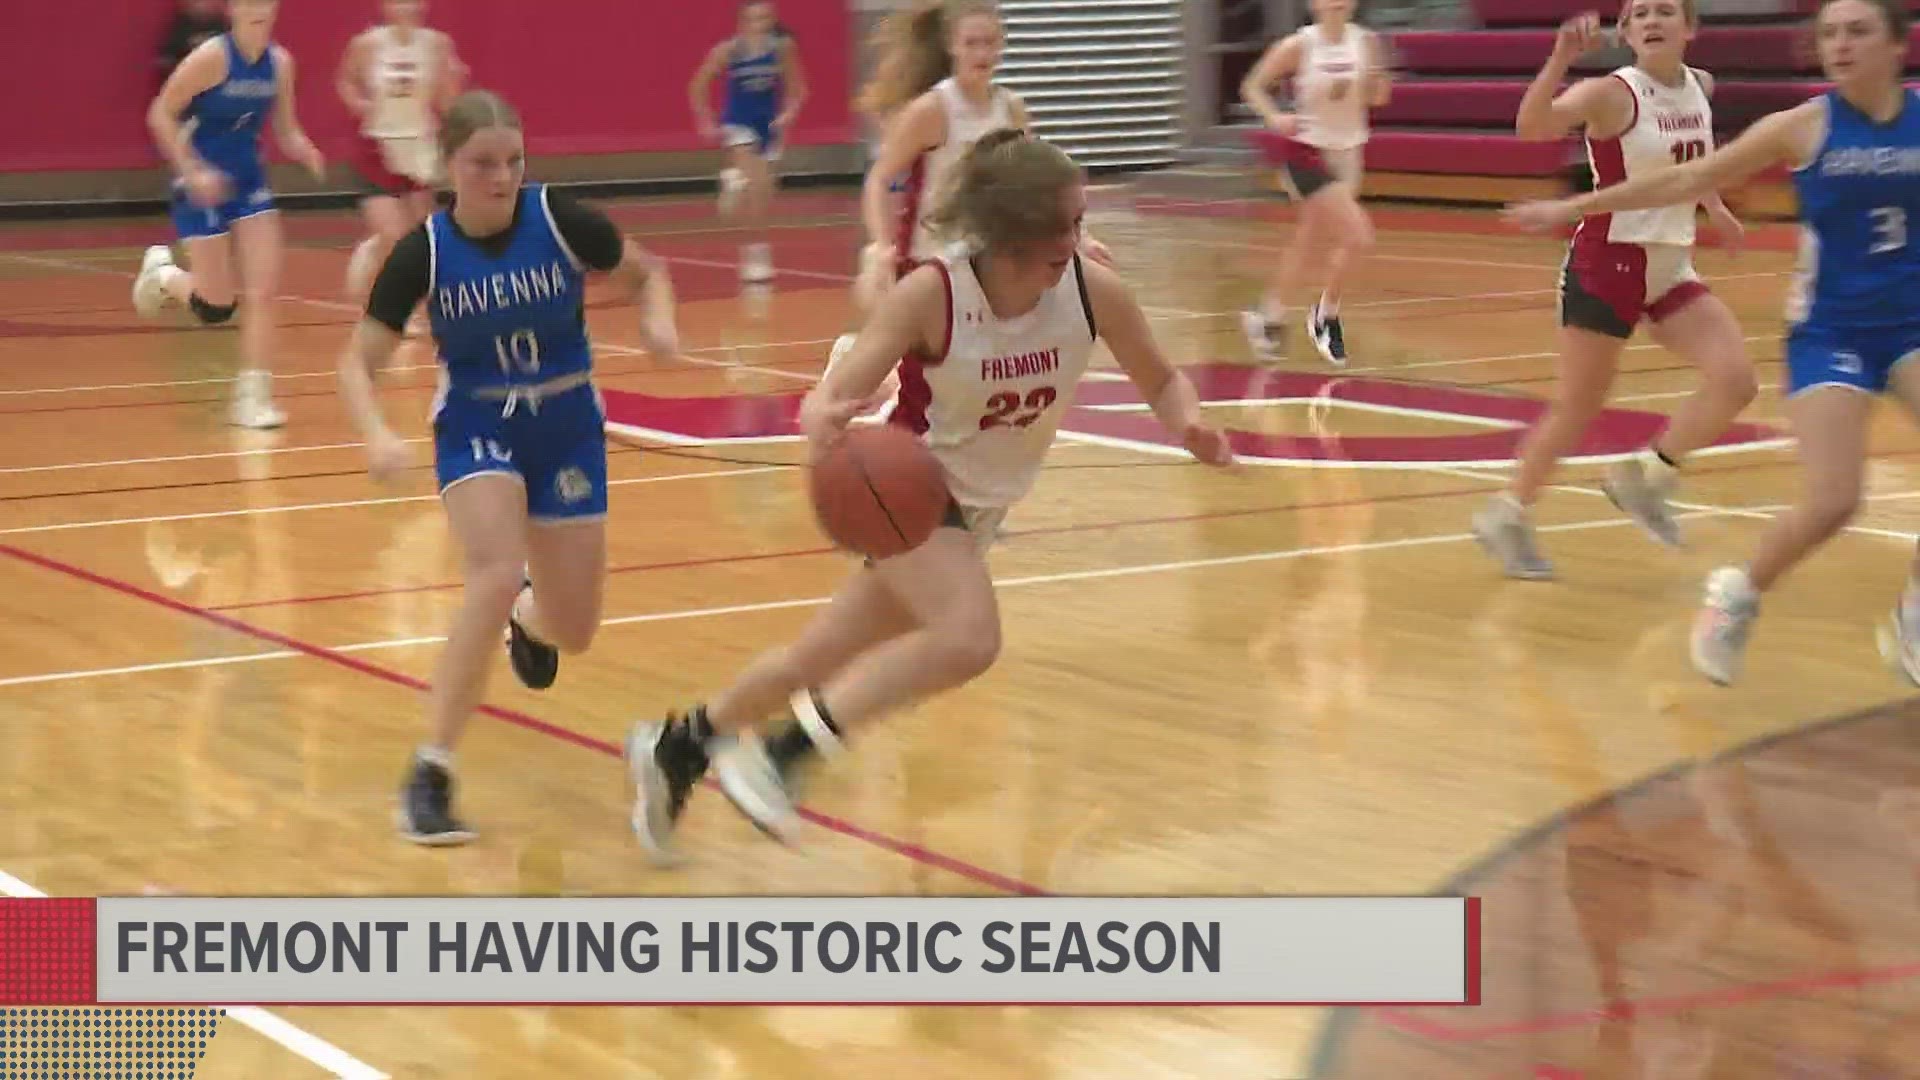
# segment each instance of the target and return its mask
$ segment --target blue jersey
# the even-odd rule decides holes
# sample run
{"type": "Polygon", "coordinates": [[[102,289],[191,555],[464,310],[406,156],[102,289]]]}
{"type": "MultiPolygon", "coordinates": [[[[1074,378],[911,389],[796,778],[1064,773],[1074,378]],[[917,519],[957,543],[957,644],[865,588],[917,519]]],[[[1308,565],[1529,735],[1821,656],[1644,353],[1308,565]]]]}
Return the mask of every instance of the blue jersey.
{"type": "Polygon", "coordinates": [[[195,96],[186,108],[186,118],[192,122],[191,144],[195,152],[212,167],[231,177],[240,193],[265,184],[265,171],[259,143],[262,131],[275,105],[278,93],[276,48],[270,44],[256,61],[249,62],[235,44],[231,33],[219,37],[226,55],[227,73],[223,81],[195,96]]]}
{"type": "Polygon", "coordinates": [[[783,90],[781,43],[783,39],[777,36],[769,39],[767,48],[763,52],[748,54],[745,40],[737,39],[731,44],[726,71],[724,123],[756,128],[766,127],[778,113],[783,90]]]}
{"type": "Polygon", "coordinates": [[[1908,90],[1901,113],[1889,123],[1878,124],[1832,91],[1824,96],[1829,123],[1825,140],[1812,162],[1794,173],[1804,234],[1802,264],[1791,311],[1793,323],[1841,330],[1920,326],[1920,250],[1910,232],[1920,221],[1920,96],[1908,90]]]}
{"type": "Polygon", "coordinates": [[[472,395],[475,391],[537,384],[591,370],[591,350],[585,322],[585,271],[559,234],[548,208],[544,184],[523,187],[508,236],[481,244],[461,234],[447,209],[433,213],[428,223],[432,266],[427,301],[434,338],[447,374],[447,390],[454,395],[472,395]]]}

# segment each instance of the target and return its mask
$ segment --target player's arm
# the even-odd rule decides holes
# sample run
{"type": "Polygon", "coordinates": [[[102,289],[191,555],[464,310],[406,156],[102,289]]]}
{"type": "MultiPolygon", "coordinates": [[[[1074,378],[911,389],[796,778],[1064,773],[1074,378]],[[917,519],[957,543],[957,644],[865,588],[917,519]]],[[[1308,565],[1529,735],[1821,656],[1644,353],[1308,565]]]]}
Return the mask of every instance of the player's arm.
{"type": "Polygon", "coordinates": [[[339,392],[349,414],[367,447],[371,469],[378,478],[386,478],[405,465],[405,445],[388,425],[378,401],[374,375],[388,365],[401,342],[406,323],[428,290],[431,271],[431,250],[425,224],[401,239],[394,247],[371,288],[365,315],[356,327],[338,365],[339,392]]]}
{"type": "MultiPolygon", "coordinates": [[[[1737,217],[1726,204],[1718,191],[1713,191],[1701,200],[1699,205],[1708,215],[1715,228],[1724,234],[1729,242],[1736,241],[1745,232],[1737,217]]],[[[1711,99],[1716,84],[1712,75],[1702,70],[1693,69],[1705,96],[1711,99]]]]}
{"type": "Polygon", "coordinates": [[[1366,87],[1369,107],[1382,108],[1391,103],[1394,78],[1392,62],[1384,39],[1376,32],[1368,32],[1368,74],[1366,87]]]}
{"type": "Polygon", "coordinates": [[[1243,80],[1240,89],[1241,100],[1258,115],[1268,127],[1284,131],[1291,130],[1295,118],[1279,109],[1271,94],[1272,87],[1297,71],[1303,46],[1298,34],[1288,36],[1270,46],[1243,80]]]}
{"type": "Polygon", "coordinates": [[[904,108],[888,125],[874,163],[867,173],[862,192],[862,218],[871,246],[881,247],[887,244],[890,231],[890,187],[895,180],[906,173],[921,154],[943,142],[946,136],[945,113],[936,97],[930,93],[922,95],[904,108]]]}
{"type": "Polygon", "coordinates": [[[193,50],[170,75],[150,105],[147,116],[148,127],[158,148],[182,178],[190,181],[195,174],[209,172],[210,168],[192,148],[182,117],[194,98],[217,85],[227,76],[226,54],[220,38],[215,37],[193,50]]]}
{"type": "Polygon", "coordinates": [[[797,42],[791,37],[785,37],[782,42],[781,51],[783,97],[781,110],[774,122],[776,129],[784,132],[792,123],[801,110],[808,96],[808,86],[797,42]]]}
{"type": "Polygon", "coordinates": [[[431,102],[433,110],[437,113],[443,113],[464,90],[470,73],[469,67],[458,54],[457,47],[451,35],[440,31],[436,37],[439,54],[439,62],[436,68],[437,82],[431,102]]]}
{"type": "Polygon", "coordinates": [[[278,87],[274,109],[273,122],[280,147],[289,158],[305,166],[317,180],[324,181],[325,162],[320,152],[308,137],[299,121],[295,103],[296,87],[295,63],[290,53],[284,48],[274,46],[276,53],[275,64],[278,87]]]}
{"type": "Polygon", "coordinates": [[[1097,335],[1105,342],[1119,365],[1150,406],[1161,425],[1195,457],[1212,465],[1231,464],[1234,457],[1223,436],[1202,421],[1199,398],[1190,380],[1168,360],[1151,331],[1146,316],[1127,285],[1112,269],[1082,260],[1081,269],[1097,335]]]}
{"type": "Polygon", "coordinates": [[[1761,119],[1724,149],[1683,165],[1663,168],[1578,197],[1519,204],[1508,209],[1504,215],[1511,224],[1530,229],[1550,228],[1593,214],[1691,204],[1714,192],[1744,181],[1777,164],[1803,159],[1811,148],[1824,104],[1819,99],[1761,119]]]}
{"type": "Polygon", "coordinates": [[[350,112],[356,117],[365,116],[374,106],[365,84],[364,71],[368,49],[368,37],[363,33],[354,37],[343,52],[335,73],[335,87],[337,95],[350,112]]]}
{"type": "Polygon", "coordinates": [[[688,101],[697,126],[704,136],[716,129],[711,100],[711,83],[724,65],[728,50],[733,46],[730,38],[718,43],[711,49],[692,77],[688,86],[688,101]]]}
{"type": "Polygon", "coordinates": [[[638,303],[642,310],[641,337],[648,350],[659,356],[677,356],[678,340],[675,322],[675,298],[665,261],[622,235],[601,209],[550,187],[543,189],[549,211],[562,241],[587,270],[607,274],[624,301],[638,303]]]}
{"type": "Polygon", "coordinates": [[[884,297],[874,315],[860,331],[852,348],[836,363],[830,366],[819,384],[807,394],[800,407],[800,424],[815,447],[829,445],[855,416],[870,406],[872,396],[903,355],[916,351],[936,355],[946,347],[950,300],[943,274],[938,266],[923,266],[902,278],[884,297]]]}
{"type": "Polygon", "coordinates": [[[1618,96],[1627,88],[1612,76],[1582,80],[1563,92],[1559,91],[1574,63],[1603,42],[1603,34],[1597,15],[1590,12],[1565,20],[1556,34],[1553,51],[1524,94],[1517,111],[1515,129],[1520,138],[1531,141],[1553,141],[1563,138],[1580,126],[1607,127],[1618,125],[1622,106],[1631,107],[1633,103],[1618,96]]]}

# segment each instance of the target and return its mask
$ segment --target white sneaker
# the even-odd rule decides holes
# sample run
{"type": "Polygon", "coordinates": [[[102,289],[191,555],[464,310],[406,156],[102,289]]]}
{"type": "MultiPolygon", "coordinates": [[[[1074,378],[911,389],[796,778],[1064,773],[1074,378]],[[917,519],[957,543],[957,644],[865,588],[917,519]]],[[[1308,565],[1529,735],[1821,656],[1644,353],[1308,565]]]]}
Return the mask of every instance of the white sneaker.
{"type": "Polygon", "coordinates": [[[745,191],[747,183],[744,173],[737,169],[729,167],[722,170],[719,176],[719,188],[718,213],[723,216],[729,216],[738,204],[738,200],[745,191]]]}
{"type": "Polygon", "coordinates": [[[769,246],[765,244],[746,245],[743,251],[743,260],[741,266],[741,278],[744,283],[763,283],[771,281],[775,275],[769,246]]]}
{"type": "Polygon", "coordinates": [[[286,424],[286,414],[272,402],[272,374],[265,371],[243,371],[236,377],[234,396],[230,404],[229,421],[232,425],[257,430],[275,429],[286,424]]]}
{"type": "Polygon", "coordinates": [[[1713,682],[1722,686],[1731,685],[1740,674],[1746,645],[1759,610],[1759,597],[1743,568],[1725,567],[1713,572],[1707,579],[1704,598],[1692,628],[1689,643],[1691,661],[1696,670],[1713,682]]]}
{"type": "Polygon", "coordinates": [[[143,317],[154,317],[164,309],[169,299],[164,288],[167,270],[176,269],[170,249],[165,245],[153,245],[146,249],[139,272],[132,287],[132,303],[137,313],[143,317]]]}

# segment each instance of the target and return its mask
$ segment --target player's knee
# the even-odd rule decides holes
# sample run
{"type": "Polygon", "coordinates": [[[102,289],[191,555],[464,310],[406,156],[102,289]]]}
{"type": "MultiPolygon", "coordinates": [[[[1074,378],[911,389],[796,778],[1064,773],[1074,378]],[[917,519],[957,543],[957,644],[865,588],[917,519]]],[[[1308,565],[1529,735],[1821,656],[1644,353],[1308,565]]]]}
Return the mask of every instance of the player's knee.
{"type": "Polygon", "coordinates": [[[1858,513],[1861,503],[1858,488],[1839,485],[1821,484],[1814,487],[1809,508],[1809,516],[1822,539],[1838,533],[1850,523],[1858,513]]]}
{"type": "Polygon", "coordinates": [[[942,662],[957,681],[973,680],[988,671],[996,662],[1002,647],[1001,627],[997,618],[984,617],[978,618],[959,617],[938,629],[942,662]]]}
{"type": "Polygon", "coordinates": [[[1758,381],[1752,366],[1746,362],[1744,349],[1705,371],[1705,376],[1729,406],[1736,405],[1742,410],[1758,396],[1758,381]]]}
{"type": "Polygon", "coordinates": [[[189,298],[189,306],[198,321],[208,326],[224,324],[232,319],[238,306],[230,297],[228,302],[223,304],[212,303],[195,291],[189,298]]]}
{"type": "Polygon", "coordinates": [[[555,612],[543,606],[541,610],[541,628],[545,635],[547,643],[567,654],[583,653],[590,648],[596,636],[599,624],[598,611],[586,610],[570,612],[555,612]]]}
{"type": "Polygon", "coordinates": [[[518,559],[489,559],[470,564],[467,570],[465,588],[469,602],[496,613],[502,621],[506,618],[524,584],[524,563],[518,559]]]}

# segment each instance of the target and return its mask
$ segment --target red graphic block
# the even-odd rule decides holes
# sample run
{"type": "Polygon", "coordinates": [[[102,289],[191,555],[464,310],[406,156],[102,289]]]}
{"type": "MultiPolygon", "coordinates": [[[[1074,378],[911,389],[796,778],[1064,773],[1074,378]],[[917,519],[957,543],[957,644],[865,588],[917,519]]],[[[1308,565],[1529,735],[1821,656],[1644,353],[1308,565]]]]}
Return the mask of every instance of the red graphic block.
{"type": "Polygon", "coordinates": [[[40,1005],[87,1004],[95,1001],[95,901],[91,898],[0,899],[0,1005],[40,1005]]]}

